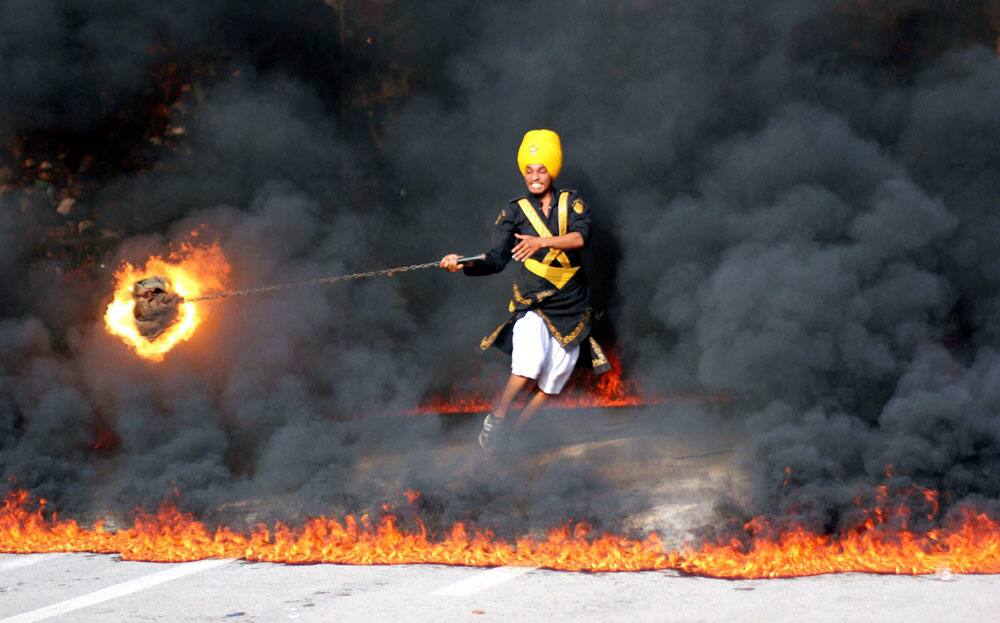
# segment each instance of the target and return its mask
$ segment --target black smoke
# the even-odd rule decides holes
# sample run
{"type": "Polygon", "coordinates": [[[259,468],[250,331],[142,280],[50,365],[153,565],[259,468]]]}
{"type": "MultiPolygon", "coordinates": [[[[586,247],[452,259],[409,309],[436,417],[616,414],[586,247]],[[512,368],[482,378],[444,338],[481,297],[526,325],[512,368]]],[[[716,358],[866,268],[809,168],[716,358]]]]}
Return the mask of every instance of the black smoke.
{"type": "MultiPolygon", "coordinates": [[[[433,272],[213,305],[197,339],[155,366],[140,362],[100,328],[113,268],[191,239],[218,240],[233,266],[232,286],[247,287],[478,252],[499,207],[522,190],[514,168],[515,145],[526,128],[549,127],[562,133],[567,160],[560,181],[585,193],[598,232],[587,262],[606,332],[647,393],[722,392],[738,398],[724,427],[713,413],[701,413],[704,430],[740,430],[732,464],[748,485],[734,500],[741,514],[791,515],[828,530],[848,515],[858,494],[887,479],[939,489],[946,504],[997,498],[996,296],[1000,134],[997,2],[839,1],[523,3],[469,7],[462,3],[356,2],[342,21],[332,3],[163,2],[155,7],[49,1],[3,3],[0,112],[5,191],[0,197],[1,465],[5,476],[70,510],[85,513],[153,504],[176,486],[187,506],[203,512],[245,508],[283,516],[363,510],[412,487],[422,490],[422,510],[446,522],[461,517],[517,532],[577,517],[616,527],[657,504],[656,495],[624,496],[601,465],[585,460],[483,462],[468,445],[475,431],[442,419],[397,417],[428,396],[502,377],[503,362],[475,357],[475,343],[503,314],[504,278],[477,281],[433,272]],[[38,161],[47,159],[81,187],[69,215],[56,214],[61,184],[38,179],[38,161]],[[52,228],[76,228],[90,264],[44,239],[52,228]]],[[[652,462],[668,451],[642,447],[652,462]]]]}

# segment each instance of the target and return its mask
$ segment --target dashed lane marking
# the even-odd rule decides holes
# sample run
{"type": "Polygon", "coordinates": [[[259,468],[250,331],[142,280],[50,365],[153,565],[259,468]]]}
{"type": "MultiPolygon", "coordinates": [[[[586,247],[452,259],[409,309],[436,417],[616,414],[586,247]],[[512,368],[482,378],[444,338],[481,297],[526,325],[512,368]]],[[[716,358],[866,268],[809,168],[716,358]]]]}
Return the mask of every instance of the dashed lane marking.
{"type": "Polygon", "coordinates": [[[90,593],[54,604],[2,619],[0,623],[28,623],[67,613],[100,603],[128,595],[167,582],[230,563],[232,559],[207,559],[201,561],[177,564],[172,567],[90,593]]]}
{"type": "Polygon", "coordinates": [[[504,566],[493,568],[434,591],[429,594],[437,596],[469,596],[491,587],[516,578],[535,570],[539,567],[504,566]]]}
{"type": "Polygon", "coordinates": [[[15,558],[0,562],[0,573],[9,570],[28,566],[43,562],[51,559],[61,557],[67,555],[62,553],[51,553],[47,554],[23,554],[19,555],[15,558]]]}

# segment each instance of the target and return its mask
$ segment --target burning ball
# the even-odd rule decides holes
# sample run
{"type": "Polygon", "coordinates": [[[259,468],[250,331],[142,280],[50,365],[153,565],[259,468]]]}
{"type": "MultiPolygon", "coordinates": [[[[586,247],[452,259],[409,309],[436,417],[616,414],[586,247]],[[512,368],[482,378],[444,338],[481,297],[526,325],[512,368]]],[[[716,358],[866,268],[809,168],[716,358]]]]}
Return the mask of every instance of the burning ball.
{"type": "Polygon", "coordinates": [[[184,244],[166,258],[152,255],[142,267],[125,263],[116,271],[113,297],[105,313],[105,328],[108,333],[118,337],[141,357],[151,361],[162,361],[165,355],[179,344],[190,339],[203,319],[205,311],[191,300],[206,293],[225,289],[230,267],[218,244],[201,247],[184,244]]]}
{"type": "Polygon", "coordinates": [[[135,301],[135,306],[133,312],[137,329],[142,336],[149,340],[154,340],[179,319],[179,306],[184,301],[182,297],[173,292],[169,280],[160,276],[151,276],[135,282],[132,289],[132,294],[135,301]]]}

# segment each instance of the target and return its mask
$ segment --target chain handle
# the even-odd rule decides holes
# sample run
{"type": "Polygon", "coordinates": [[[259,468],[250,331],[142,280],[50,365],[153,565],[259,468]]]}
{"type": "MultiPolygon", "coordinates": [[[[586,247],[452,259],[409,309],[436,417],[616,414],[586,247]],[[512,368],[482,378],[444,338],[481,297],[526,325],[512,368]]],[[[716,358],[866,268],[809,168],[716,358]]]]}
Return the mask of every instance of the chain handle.
{"type": "MultiPolygon", "coordinates": [[[[225,298],[247,296],[300,287],[308,287],[328,284],[343,281],[364,279],[381,276],[392,276],[396,274],[431,268],[440,266],[438,261],[424,263],[356,273],[352,274],[332,276],[303,281],[246,289],[225,291],[218,293],[185,299],[185,302],[196,302],[207,301],[225,298]]],[[[485,253],[477,256],[460,258],[458,263],[465,263],[485,259],[485,253]]]]}

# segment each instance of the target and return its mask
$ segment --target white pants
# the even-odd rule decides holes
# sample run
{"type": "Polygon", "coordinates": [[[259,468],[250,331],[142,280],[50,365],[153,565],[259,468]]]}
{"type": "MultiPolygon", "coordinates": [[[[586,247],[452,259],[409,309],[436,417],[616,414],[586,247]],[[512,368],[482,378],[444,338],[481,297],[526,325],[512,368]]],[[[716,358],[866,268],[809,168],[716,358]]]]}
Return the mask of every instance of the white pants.
{"type": "Polygon", "coordinates": [[[567,382],[579,356],[579,344],[575,345],[569,350],[564,349],[550,334],[541,317],[533,311],[529,311],[516,322],[513,328],[513,346],[511,370],[514,375],[535,379],[540,390],[547,394],[558,394],[567,382]]]}

